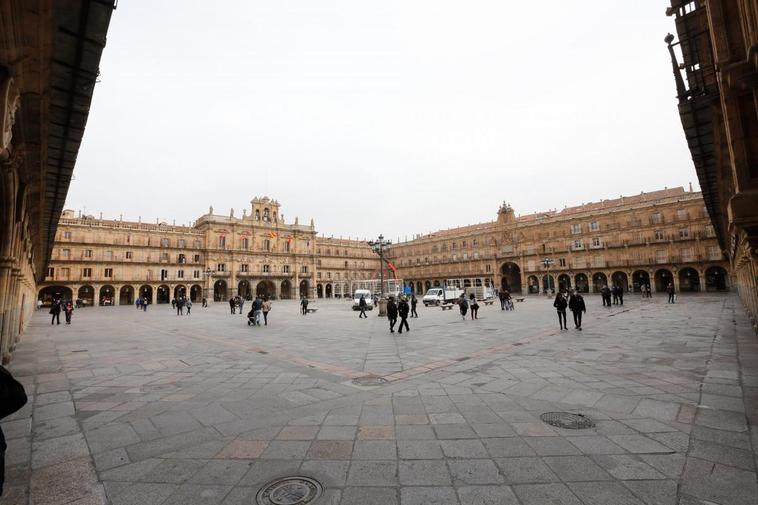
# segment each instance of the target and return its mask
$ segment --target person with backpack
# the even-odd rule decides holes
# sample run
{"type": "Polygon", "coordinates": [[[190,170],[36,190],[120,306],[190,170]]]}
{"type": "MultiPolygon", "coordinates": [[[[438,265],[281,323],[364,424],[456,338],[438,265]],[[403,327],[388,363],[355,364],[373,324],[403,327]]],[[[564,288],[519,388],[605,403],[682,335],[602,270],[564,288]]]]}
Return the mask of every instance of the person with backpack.
{"type": "Polygon", "coordinates": [[[236,301],[234,297],[232,297],[229,299],[229,303],[231,315],[236,313],[236,301]]]}
{"type": "Polygon", "coordinates": [[[391,296],[387,304],[386,308],[387,312],[387,316],[390,324],[390,332],[394,334],[394,325],[396,324],[398,315],[398,308],[395,302],[394,297],[391,296]]]}
{"type": "MultiPolygon", "coordinates": [[[[15,379],[7,369],[0,365],[0,420],[18,411],[26,404],[28,399],[23,386],[15,379]]],[[[6,441],[0,425],[0,496],[3,496],[3,489],[5,481],[5,455],[7,447],[6,441]]]]}
{"type": "Polygon", "coordinates": [[[410,307],[406,299],[403,295],[400,300],[398,307],[398,313],[401,319],[398,332],[401,335],[403,331],[403,327],[405,327],[407,332],[411,331],[410,330],[407,320],[409,315],[410,307]]]}
{"type": "Polygon", "coordinates": [[[566,309],[568,305],[568,301],[565,293],[562,288],[556,297],[553,305],[557,310],[560,328],[561,331],[568,330],[567,325],[566,309]]]}
{"type": "Polygon", "coordinates": [[[461,294],[459,298],[458,302],[460,313],[461,316],[463,321],[465,321],[467,312],[468,312],[468,302],[465,296],[465,294],[461,294]]]}
{"type": "Polygon", "coordinates": [[[267,325],[267,317],[272,308],[272,304],[270,300],[266,297],[263,302],[262,307],[262,312],[264,321],[264,325],[267,325]]]}
{"type": "Polygon", "coordinates": [[[583,297],[576,291],[572,291],[568,303],[568,308],[572,311],[576,329],[582,332],[582,314],[586,312],[586,306],[583,297]]]}

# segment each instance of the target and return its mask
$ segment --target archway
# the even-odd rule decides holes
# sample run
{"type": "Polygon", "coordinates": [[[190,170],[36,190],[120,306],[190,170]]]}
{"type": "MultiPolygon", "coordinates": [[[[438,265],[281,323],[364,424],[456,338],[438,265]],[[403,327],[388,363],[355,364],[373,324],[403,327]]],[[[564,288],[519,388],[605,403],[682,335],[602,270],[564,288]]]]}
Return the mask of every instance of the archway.
{"type": "Polygon", "coordinates": [[[122,286],[119,292],[119,305],[132,305],[135,300],[134,293],[134,289],[131,285],[122,286]]]}
{"type": "Polygon", "coordinates": [[[566,290],[567,290],[571,288],[571,279],[569,275],[565,274],[562,274],[558,276],[558,285],[559,289],[566,290]]]}
{"type": "Polygon", "coordinates": [[[425,283],[425,287],[427,291],[430,289],[431,289],[432,285],[430,281],[426,281],[425,283]]]}
{"type": "Polygon", "coordinates": [[[501,266],[501,288],[509,291],[512,293],[522,293],[521,278],[521,274],[519,266],[512,262],[507,262],[501,266]]]}
{"type": "Polygon", "coordinates": [[[170,302],[171,292],[169,286],[165,285],[161,285],[157,288],[156,299],[156,304],[166,304],[170,302]]]}
{"type": "Polygon", "coordinates": [[[299,295],[301,298],[304,297],[309,297],[309,281],[307,280],[302,280],[299,284],[299,295]]]}
{"type": "Polygon", "coordinates": [[[555,290],[555,280],[553,276],[551,275],[546,275],[548,274],[542,276],[542,286],[543,292],[550,292],[555,290]]]}
{"type": "Polygon", "coordinates": [[[252,298],[252,290],[250,284],[247,280],[243,280],[238,283],[238,295],[248,300],[252,298]]]}
{"type": "Polygon", "coordinates": [[[593,275],[592,279],[593,283],[593,292],[598,294],[603,287],[608,285],[607,277],[603,272],[598,272],[593,275]]]}
{"type": "Polygon", "coordinates": [[[186,287],[183,285],[177,285],[174,290],[174,298],[178,300],[179,298],[186,297],[186,287]]]}
{"type": "Polygon", "coordinates": [[[114,287],[110,285],[105,285],[100,288],[99,299],[99,304],[102,306],[110,306],[114,304],[115,300],[114,301],[116,291],[114,287]]]}
{"type": "Polygon", "coordinates": [[[73,300],[73,294],[71,289],[64,286],[48,286],[40,290],[38,294],[38,299],[42,301],[43,305],[47,306],[51,305],[54,300],[73,300]]]}
{"type": "Polygon", "coordinates": [[[589,293],[589,284],[587,274],[580,273],[575,275],[575,288],[577,292],[584,293],[589,293]]]}
{"type": "Polygon", "coordinates": [[[533,294],[539,293],[540,289],[538,280],[536,276],[532,275],[533,276],[529,276],[527,281],[528,285],[528,293],[533,294]]]}
{"type": "Polygon", "coordinates": [[[728,275],[725,269],[719,266],[712,266],[707,269],[705,273],[706,285],[706,291],[729,291],[728,275]]]}
{"type": "Polygon", "coordinates": [[[80,287],[77,294],[77,299],[81,300],[85,306],[93,306],[95,302],[95,292],[94,288],[90,285],[85,285],[80,287]]]}
{"type": "Polygon", "coordinates": [[[190,291],[190,300],[194,303],[198,303],[202,301],[202,287],[196,284],[191,286],[190,291]]]}
{"type": "Polygon", "coordinates": [[[224,301],[228,300],[227,291],[227,284],[225,280],[221,279],[214,282],[214,301],[218,302],[220,301],[224,301]]]}
{"type": "Polygon", "coordinates": [[[416,284],[416,293],[420,295],[422,295],[424,294],[422,281],[421,283],[419,280],[416,284]]]}
{"type": "MultiPolygon", "coordinates": [[[[435,280],[434,282],[433,280],[433,286],[436,287],[440,287],[441,285],[440,281],[439,280],[435,280]]],[[[455,282],[458,282],[458,287],[460,287],[458,281],[455,282]]]]}
{"type": "Polygon", "coordinates": [[[283,299],[290,299],[292,296],[292,291],[291,282],[288,280],[283,280],[281,283],[280,289],[281,293],[280,298],[283,299]]]}
{"type": "Polygon", "coordinates": [[[333,289],[331,284],[327,284],[325,287],[325,297],[328,298],[332,298],[333,292],[332,294],[333,289]]]}
{"type": "Polygon", "coordinates": [[[660,269],[654,273],[655,287],[656,292],[665,292],[667,287],[670,283],[673,284],[673,275],[669,270],[665,269],[660,269]]]}
{"type": "Polygon", "coordinates": [[[642,292],[644,288],[650,284],[649,272],[642,270],[638,270],[633,272],[632,279],[633,284],[633,288],[635,292],[642,292]]]}
{"type": "Polygon", "coordinates": [[[143,301],[146,299],[149,305],[153,303],[153,290],[151,286],[147,285],[144,285],[139,288],[139,294],[143,301]]]}
{"type": "Polygon", "coordinates": [[[699,273],[694,269],[690,267],[685,267],[679,271],[679,288],[680,292],[700,292],[700,284],[699,273]]]}
{"type": "Polygon", "coordinates": [[[275,287],[272,281],[268,280],[263,280],[258,283],[256,287],[256,295],[262,298],[273,299],[275,296],[275,287]]]}
{"type": "Polygon", "coordinates": [[[323,288],[322,284],[317,284],[316,290],[317,296],[317,298],[323,298],[323,288]]]}
{"type": "Polygon", "coordinates": [[[621,271],[613,272],[611,279],[614,286],[618,286],[622,288],[625,293],[629,290],[628,281],[628,277],[626,273],[621,271]]]}

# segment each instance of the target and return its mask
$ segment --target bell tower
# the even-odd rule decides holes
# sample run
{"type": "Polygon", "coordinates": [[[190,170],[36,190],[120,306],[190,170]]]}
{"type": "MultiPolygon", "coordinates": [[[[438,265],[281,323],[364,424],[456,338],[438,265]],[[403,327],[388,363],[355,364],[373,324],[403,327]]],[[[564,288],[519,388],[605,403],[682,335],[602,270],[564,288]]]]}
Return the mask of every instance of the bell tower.
{"type": "Polygon", "coordinates": [[[256,197],[251,200],[251,212],[249,218],[256,222],[266,224],[275,224],[279,222],[279,202],[268,197],[264,196],[265,197],[256,197]]]}
{"type": "Polygon", "coordinates": [[[501,206],[498,211],[498,216],[497,220],[498,224],[510,224],[515,222],[515,214],[513,209],[508,203],[504,202],[501,206]]]}

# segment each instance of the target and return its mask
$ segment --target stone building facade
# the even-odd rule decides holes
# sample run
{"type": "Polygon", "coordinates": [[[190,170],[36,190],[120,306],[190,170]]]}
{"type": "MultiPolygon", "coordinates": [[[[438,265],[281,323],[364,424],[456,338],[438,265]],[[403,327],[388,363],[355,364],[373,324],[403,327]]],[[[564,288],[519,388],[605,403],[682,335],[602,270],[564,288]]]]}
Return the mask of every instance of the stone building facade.
{"type": "Polygon", "coordinates": [[[517,217],[509,204],[501,206],[495,221],[436,232],[391,246],[389,257],[398,269],[398,275],[418,293],[447,282],[460,282],[462,287],[489,286],[508,289],[516,293],[534,293],[561,286],[596,292],[605,285],[617,284],[629,291],[639,291],[642,286],[649,284],[653,291],[663,291],[670,281],[678,291],[728,290],[731,282],[728,273],[728,265],[706,211],[701,193],[679,187],[643,194],[517,217]]]}
{"type": "Polygon", "coordinates": [[[666,15],[673,16],[678,37],[670,34],[665,37],[671,59],[675,81],[680,118],[704,196],[705,203],[714,224],[718,240],[728,256],[737,290],[758,332],[758,9],[754,0],[672,0],[666,15]]]}
{"type": "Polygon", "coordinates": [[[75,216],[73,211],[64,211],[59,223],[52,256],[45,279],[37,295],[44,303],[57,296],[83,300],[92,305],[132,305],[139,295],[151,303],[167,303],[178,296],[186,296],[197,302],[205,298],[209,301],[227,301],[230,297],[238,295],[248,298],[258,294],[285,299],[301,297],[333,297],[352,292],[352,282],[378,277],[379,260],[364,241],[322,237],[317,234],[313,220],[306,224],[285,222],[278,202],[267,197],[252,199],[249,214],[246,208],[240,216],[215,214],[212,207],[191,226],[182,226],[97,219],[86,216],[75,216]]]}

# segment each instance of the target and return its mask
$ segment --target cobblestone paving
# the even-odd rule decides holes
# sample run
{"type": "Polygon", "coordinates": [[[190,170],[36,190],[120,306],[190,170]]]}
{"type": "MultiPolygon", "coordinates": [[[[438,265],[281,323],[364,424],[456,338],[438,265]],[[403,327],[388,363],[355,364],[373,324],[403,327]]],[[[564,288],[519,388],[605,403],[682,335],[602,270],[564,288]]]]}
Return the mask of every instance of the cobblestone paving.
{"type": "Polygon", "coordinates": [[[420,318],[410,320],[411,333],[389,334],[386,321],[375,314],[361,321],[345,301],[317,302],[318,313],[302,317],[295,302],[275,302],[268,327],[250,327],[222,303],[204,310],[196,305],[191,316],[177,317],[168,306],[151,306],[146,314],[128,307],[77,310],[73,326],[49,326],[45,312],[37,314],[16,353],[11,370],[26,385],[31,401],[26,408],[1,423],[8,439],[8,484],[0,504],[229,505],[254,503],[257,490],[275,478],[297,474],[314,478],[326,486],[318,505],[424,504],[603,505],[753,505],[758,502],[756,471],[758,407],[758,343],[735,296],[696,295],[671,306],[659,297],[648,303],[631,296],[625,306],[606,309],[591,295],[583,331],[557,332],[551,301],[532,297],[511,313],[484,306],[477,321],[462,321],[456,312],[419,307],[420,318]],[[597,426],[584,430],[559,429],[541,422],[540,413],[565,410],[592,416],[597,426]],[[352,379],[368,375],[382,377],[388,382],[376,388],[354,385],[352,379]]]}

